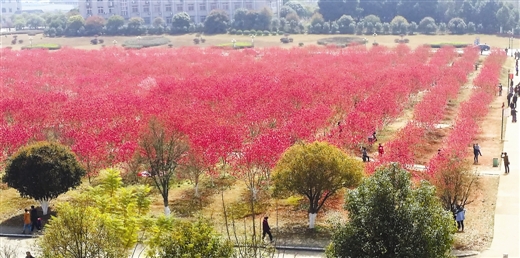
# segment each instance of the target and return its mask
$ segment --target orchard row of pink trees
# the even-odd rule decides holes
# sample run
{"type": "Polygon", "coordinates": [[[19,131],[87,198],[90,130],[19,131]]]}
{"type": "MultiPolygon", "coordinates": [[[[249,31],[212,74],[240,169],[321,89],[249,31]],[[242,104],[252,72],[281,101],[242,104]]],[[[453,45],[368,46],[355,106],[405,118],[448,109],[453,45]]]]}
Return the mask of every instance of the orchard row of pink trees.
{"type": "Polygon", "coordinates": [[[479,75],[474,79],[473,84],[475,89],[470,98],[466,101],[462,103],[453,129],[443,142],[443,148],[442,155],[436,155],[429,161],[428,170],[428,174],[435,174],[438,169],[442,169],[449,165],[455,165],[453,161],[463,161],[467,156],[472,155],[472,151],[468,149],[479,130],[478,122],[487,115],[489,105],[492,101],[498,89],[497,87],[501,69],[506,57],[502,52],[493,52],[485,61],[482,69],[479,75]]]}
{"type": "MultiPolygon", "coordinates": [[[[433,82],[444,86],[443,77],[468,74],[457,59],[452,71],[445,66],[453,59],[453,51],[440,51],[431,56],[429,49],[421,47],[413,51],[403,45],[393,49],[379,47],[368,50],[364,48],[332,49],[314,48],[225,51],[214,49],[184,48],[174,50],[156,49],[133,51],[111,48],[95,51],[64,49],[57,52],[0,50],[0,68],[2,72],[0,91],[0,130],[1,162],[22,145],[34,140],[53,139],[69,145],[91,172],[108,165],[131,160],[138,148],[138,138],[153,117],[169,128],[188,135],[192,152],[199,167],[210,169],[222,159],[233,165],[235,173],[246,174],[254,170],[268,172],[283,151],[297,140],[327,139],[341,147],[355,146],[366,141],[366,136],[402,111],[411,95],[430,87],[433,82]]],[[[456,79],[446,80],[446,84],[459,83],[456,79]]],[[[460,62],[471,59],[466,53],[460,62]]]]}
{"type": "Polygon", "coordinates": [[[385,154],[376,161],[367,166],[368,172],[372,172],[379,165],[390,162],[398,162],[402,164],[409,165],[415,164],[416,154],[418,150],[425,142],[425,136],[428,131],[434,128],[435,124],[439,123],[444,116],[449,100],[455,99],[460,88],[467,80],[467,75],[472,71],[474,64],[478,57],[478,53],[476,49],[466,49],[462,57],[456,59],[456,53],[453,48],[443,48],[438,51],[438,55],[430,60],[431,67],[440,67],[440,69],[431,69],[431,73],[434,79],[433,84],[425,93],[420,102],[415,105],[413,119],[407,123],[405,127],[399,131],[395,139],[386,143],[386,149],[385,154]]]}

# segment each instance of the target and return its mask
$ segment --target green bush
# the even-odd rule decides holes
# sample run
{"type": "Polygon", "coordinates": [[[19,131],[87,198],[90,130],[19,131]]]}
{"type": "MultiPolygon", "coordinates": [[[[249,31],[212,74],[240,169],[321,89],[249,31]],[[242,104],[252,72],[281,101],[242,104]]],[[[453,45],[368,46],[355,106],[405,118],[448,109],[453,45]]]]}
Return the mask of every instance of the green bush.
{"type": "Polygon", "coordinates": [[[44,43],[42,44],[38,44],[30,46],[31,45],[22,47],[22,49],[40,49],[57,50],[61,48],[62,47],[58,44],[48,43],[44,43]]]}
{"type": "Polygon", "coordinates": [[[138,46],[142,48],[164,45],[170,43],[170,40],[166,38],[162,37],[142,37],[144,38],[137,39],[133,39],[127,40],[123,43],[122,47],[134,46],[138,46]]]}
{"type": "Polygon", "coordinates": [[[237,30],[235,29],[231,29],[230,32],[231,35],[235,35],[237,32],[237,30]]]}
{"type": "Polygon", "coordinates": [[[243,33],[243,35],[250,35],[250,31],[248,30],[244,30],[243,33]]]}
{"type": "Polygon", "coordinates": [[[256,30],[251,30],[250,33],[250,35],[256,35],[257,34],[256,30]]]}
{"type": "Polygon", "coordinates": [[[241,30],[237,30],[236,33],[236,35],[242,35],[243,33],[243,31],[241,30]]]}

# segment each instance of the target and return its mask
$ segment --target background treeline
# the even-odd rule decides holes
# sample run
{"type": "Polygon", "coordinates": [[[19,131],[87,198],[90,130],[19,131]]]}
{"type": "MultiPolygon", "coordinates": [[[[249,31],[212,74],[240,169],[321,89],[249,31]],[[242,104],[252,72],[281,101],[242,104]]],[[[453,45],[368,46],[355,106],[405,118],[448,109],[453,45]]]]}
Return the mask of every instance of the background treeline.
{"type": "Polygon", "coordinates": [[[166,23],[162,17],[156,17],[151,24],[146,24],[141,17],[133,17],[127,20],[120,16],[114,15],[107,19],[95,15],[84,19],[76,9],[66,13],[21,14],[12,16],[11,25],[17,29],[28,28],[44,28],[47,36],[82,36],[106,34],[111,35],[136,35],[169,33],[178,34],[201,32],[208,34],[228,33],[233,34],[248,34],[264,35],[286,33],[345,34],[407,34],[420,33],[425,34],[448,33],[456,34],[475,33],[491,34],[499,33],[501,26],[503,32],[514,30],[515,34],[520,35],[520,28],[518,8],[511,3],[488,0],[441,1],[435,0],[428,1],[408,0],[395,1],[343,0],[320,0],[317,6],[306,5],[296,1],[286,1],[278,14],[274,15],[272,11],[266,8],[258,10],[237,9],[233,16],[222,10],[213,10],[202,23],[193,23],[185,11],[174,15],[171,23],[166,23]]]}

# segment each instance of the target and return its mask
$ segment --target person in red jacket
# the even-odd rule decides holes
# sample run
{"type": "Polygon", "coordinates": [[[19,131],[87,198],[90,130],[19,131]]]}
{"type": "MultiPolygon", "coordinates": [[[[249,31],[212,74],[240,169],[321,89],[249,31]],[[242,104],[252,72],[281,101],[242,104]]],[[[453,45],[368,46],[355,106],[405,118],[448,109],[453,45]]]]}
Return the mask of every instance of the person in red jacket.
{"type": "Polygon", "coordinates": [[[379,143],[378,150],[379,156],[382,156],[384,153],[384,149],[381,143],[379,143]]]}
{"type": "Polygon", "coordinates": [[[268,221],[268,217],[264,217],[262,224],[262,226],[263,232],[262,239],[264,239],[266,234],[268,234],[271,242],[273,241],[272,235],[270,231],[270,227],[268,221]]]}

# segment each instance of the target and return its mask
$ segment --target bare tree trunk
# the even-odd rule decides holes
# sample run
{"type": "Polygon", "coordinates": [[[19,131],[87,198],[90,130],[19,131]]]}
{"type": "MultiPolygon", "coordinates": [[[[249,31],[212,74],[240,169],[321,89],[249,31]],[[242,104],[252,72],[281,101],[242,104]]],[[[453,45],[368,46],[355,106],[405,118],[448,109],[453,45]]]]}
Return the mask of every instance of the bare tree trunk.
{"type": "Polygon", "coordinates": [[[258,256],[257,255],[257,247],[256,249],[257,244],[256,239],[257,241],[256,232],[256,223],[255,221],[256,219],[254,205],[255,200],[254,197],[254,188],[252,188],[252,194],[250,202],[252,215],[253,229],[252,240],[252,244],[255,248],[254,249],[254,257],[258,256]]]}
{"type": "Polygon", "coordinates": [[[169,207],[168,201],[168,197],[167,196],[165,197],[163,196],[164,212],[166,216],[170,216],[171,212],[171,211],[169,207]]]}
{"type": "Polygon", "coordinates": [[[43,214],[43,215],[47,215],[48,211],[49,204],[49,200],[37,200],[39,201],[42,208],[43,214]]]}
{"type": "Polygon", "coordinates": [[[227,235],[229,240],[231,240],[229,229],[226,208],[224,200],[224,191],[222,188],[221,192],[221,196],[223,209],[225,223],[227,235]]]}

